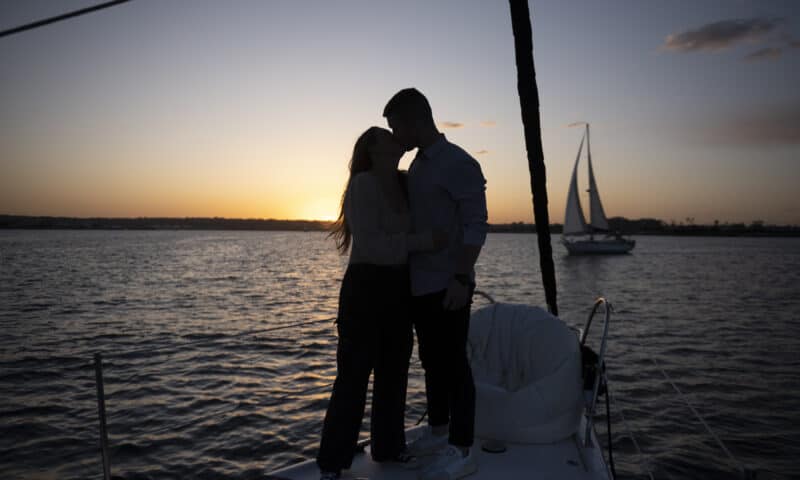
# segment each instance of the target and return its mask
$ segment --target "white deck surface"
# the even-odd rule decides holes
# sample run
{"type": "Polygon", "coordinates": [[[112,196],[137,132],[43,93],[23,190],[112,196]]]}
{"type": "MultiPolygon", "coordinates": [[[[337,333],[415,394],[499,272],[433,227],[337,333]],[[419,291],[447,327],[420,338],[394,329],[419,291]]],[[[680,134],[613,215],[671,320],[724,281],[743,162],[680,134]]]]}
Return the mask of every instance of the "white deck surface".
{"type": "MultiPolygon", "coordinates": [[[[544,480],[548,479],[559,480],[580,479],[607,480],[611,478],[598,447],[588,448],[579,448],[579,440],[574,436],[558,443],[545,445],[537,444],[508,444],[506,452],[497,454],[487,453],[480,448],[482,440],[477,438],[472,453],[477,455],[478,471],[466,478],[471,480],[530,479],[544,480]]],[[[351,470],[343,471],[342,479],[416,480],[418,470],[408,470],[398,466],[383,465],[372,462],[368,452],[356,454],[351,470]]],[[[319,471],[314,461],[311,460],[303,463],[270,473],[267,478],[302,480],[319,479],[319,471]]],[[[417,433],[419,429],[414,429],[406,432],[410,440],[417,433]]],[[[598,445],[593,434],[593,444],[598,445]]]]}

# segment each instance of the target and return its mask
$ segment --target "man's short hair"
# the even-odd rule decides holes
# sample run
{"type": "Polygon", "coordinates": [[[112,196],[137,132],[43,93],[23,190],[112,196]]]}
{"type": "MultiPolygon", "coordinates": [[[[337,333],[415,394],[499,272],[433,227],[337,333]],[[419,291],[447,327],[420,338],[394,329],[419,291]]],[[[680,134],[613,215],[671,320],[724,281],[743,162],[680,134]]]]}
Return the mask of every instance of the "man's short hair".
{"type": "Polygon", "coordinates": [[[429,103],[426,97],[419,91],[415,88],[406,88],[398,92],[389,100],[384,109],[383,113],[383,117],[396,116],[403,118],[421,119],[419,118],[432,119],[432,111],[429,103]]]}

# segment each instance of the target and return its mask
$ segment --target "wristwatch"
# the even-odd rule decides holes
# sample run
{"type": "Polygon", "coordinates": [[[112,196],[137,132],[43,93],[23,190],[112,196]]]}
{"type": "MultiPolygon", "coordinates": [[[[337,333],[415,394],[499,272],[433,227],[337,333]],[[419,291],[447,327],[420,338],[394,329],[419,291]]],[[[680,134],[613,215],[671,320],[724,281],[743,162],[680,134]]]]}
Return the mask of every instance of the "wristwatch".
{"type": "Polygon", "coordinates": [[[468,274],[462,274],[456,273],[458,274],[454,274],[453,278],[460,283],[465,286],[470,287],[475,287],[475,283],[468,274]]]}

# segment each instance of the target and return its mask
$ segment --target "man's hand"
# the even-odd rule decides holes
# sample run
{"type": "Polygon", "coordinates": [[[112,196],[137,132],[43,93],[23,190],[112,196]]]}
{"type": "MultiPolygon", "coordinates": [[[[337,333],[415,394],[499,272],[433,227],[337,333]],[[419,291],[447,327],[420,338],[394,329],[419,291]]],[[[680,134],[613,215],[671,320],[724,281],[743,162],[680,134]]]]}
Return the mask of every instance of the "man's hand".
{"type": "Polygon", "coordinates": [[[453,277],[450,281],[443,300],[443,306],[445,310],[457,310],[466,306],[469,300],[469,287],[463,284],[454,278],[453,277]]]}

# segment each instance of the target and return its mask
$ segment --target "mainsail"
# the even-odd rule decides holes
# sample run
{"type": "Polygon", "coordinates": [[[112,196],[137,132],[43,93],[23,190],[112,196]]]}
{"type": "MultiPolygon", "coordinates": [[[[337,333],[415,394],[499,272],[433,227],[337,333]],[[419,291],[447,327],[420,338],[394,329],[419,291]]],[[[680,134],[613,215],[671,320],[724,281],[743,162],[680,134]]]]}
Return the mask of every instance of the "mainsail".
{"type": "Polygon", "coordinates": [[[589,123],[585,127],[585,132],[582,138],[573,170],[568,194],[563,233],[565,235],[573,235],[590,234],[595,231],[609,231],[608,222],[601,202],[592,167],[591,157],[589,123]],[[577,171],[584,142],[586,143],[587,149],[589,184],[590,221],[587,225],[581,205],[577,183],[577,171]]]}
{"type": "Polygon", "coordinates": [[[609,227],[600,198],[595,179],[591,160],[591,156],[589,132],[589,126],[587,123],[585,136],[587,145],[588,169],[589,173],[590,215],[590,224],[593,230],[608,231],[609,227]]]}
{"type": "Polygon", "coordinates": [[[582,234],[588,231],[580,201],[577,184],[577,169],[585,138],[585,134],[581,141],[575,164],[573,170],[567,199],[567,203],[563,231],[563,235],[578,234],[582,234]]]}

